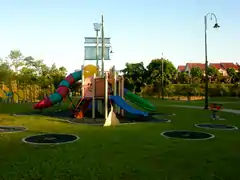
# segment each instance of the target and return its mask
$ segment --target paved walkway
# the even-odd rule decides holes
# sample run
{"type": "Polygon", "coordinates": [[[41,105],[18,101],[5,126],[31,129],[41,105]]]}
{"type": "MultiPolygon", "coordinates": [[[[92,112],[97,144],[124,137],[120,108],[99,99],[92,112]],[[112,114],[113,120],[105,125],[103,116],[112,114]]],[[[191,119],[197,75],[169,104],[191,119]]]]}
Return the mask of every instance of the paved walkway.
{"type": "Polygon", "coordinates": [[[213,101],[213,103],[220,103],[227,104],[225,103],[230,104],[240,104],[240,102],[231,102],[219,101],[215,102],[217,101],[213,101]]]}
{"type": "MultiPolygon", "coordinates": [[[[203,109],[203,107],[199,106],[192,106],[178,105],[170,105],[176,107],[190,108],[199,109],[203,109]]],[[[240,114],[240,110],[228,109],[223,109],[219,111],[232,113],[239,114],[240,114]]]]}

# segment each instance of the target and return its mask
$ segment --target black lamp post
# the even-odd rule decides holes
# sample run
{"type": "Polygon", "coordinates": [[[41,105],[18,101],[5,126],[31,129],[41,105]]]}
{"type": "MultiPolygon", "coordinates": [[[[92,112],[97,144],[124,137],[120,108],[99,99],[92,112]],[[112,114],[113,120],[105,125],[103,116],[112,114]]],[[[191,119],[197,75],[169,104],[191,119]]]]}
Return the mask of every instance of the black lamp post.
{"type": "Polygon", "coordinates": [[[213,13],[209,13],[204,16],[205,32],[205,105],[204,109],[208,109],[208,70],[207,72],[208,68],[208,63],[207,48],[207,17],[210,16],[210,20],[212,20],[213,17],[215,21],[215,23],[213,27],[214,28],[218,28],[220,27],[217,22],[217,18],[215,14],[213,13]]]}

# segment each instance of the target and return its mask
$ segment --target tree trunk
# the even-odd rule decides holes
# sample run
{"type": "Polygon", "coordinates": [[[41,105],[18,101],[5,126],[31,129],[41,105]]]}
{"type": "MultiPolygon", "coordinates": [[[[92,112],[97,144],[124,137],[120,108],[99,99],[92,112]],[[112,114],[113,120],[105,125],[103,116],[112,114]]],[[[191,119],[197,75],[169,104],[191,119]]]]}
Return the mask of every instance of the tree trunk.
{"type": "Polygon", "coordinates": [[[158,99],[160,99],[161,93],[161,85],[159,81],[158,86],[158,99]]]}

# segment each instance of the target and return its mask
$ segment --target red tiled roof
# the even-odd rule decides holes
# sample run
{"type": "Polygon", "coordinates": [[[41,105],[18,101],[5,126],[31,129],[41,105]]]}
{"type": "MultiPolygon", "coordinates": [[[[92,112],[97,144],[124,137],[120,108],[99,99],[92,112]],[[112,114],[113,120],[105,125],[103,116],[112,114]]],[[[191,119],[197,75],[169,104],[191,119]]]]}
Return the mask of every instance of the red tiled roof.
{"type": "Polygon", "coordinates": [[[236,65],[233,63],[221,63],[223,62],[220,63],[221,65],[224,69],[233,68],[237,70],[238,69],[237,65],[236,65]]]}
{"type": "Polygon", "coordinates": [[[220,69],[224,69],[221,65],[220,63],[211,63],[210,62],[209,67],[214,67],[219,70],[220,69]]]}
{"type": "Polygon", "coordinates": [[[185,70],[185,66],[183,65],[179,65],[177,69],[182,72],[183,71],[185,70]]]}
{"type": "Polygon", "coordinates": [[[240,64],[236,63],[237,68],[240,69],[240,64]]]}
{"type": "Polygon", "coordinates": [[[190,71],[193,67],[198,67],[202,70],[205,70],[205,64],[199,63],[188,63],[187,62],[186,67],[187,65],[190,71]]]}

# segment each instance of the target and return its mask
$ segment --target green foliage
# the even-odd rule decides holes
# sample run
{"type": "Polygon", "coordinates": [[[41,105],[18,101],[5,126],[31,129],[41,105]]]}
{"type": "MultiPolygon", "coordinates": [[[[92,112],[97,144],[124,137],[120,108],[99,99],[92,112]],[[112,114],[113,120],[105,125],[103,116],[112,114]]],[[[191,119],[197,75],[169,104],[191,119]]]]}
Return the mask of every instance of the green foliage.
{"type": "Polygon", "coordinates": [[[26,56],[26,57],[18,50],[12,50],[6,59],[0,59],[0,82],[4,82],[3,83],[11,86],[11,81],[16,81],[18,85],[24,87],[28,85],[34,84],[38,84],[43,89],[52,87],[56,88],[60,82],[66,75],[67,71],[65,67],[63,67],[57,68],[55,64],[54,64],[50,67],[49,67],[45,64],[44,64],[43,60],[39,60],[35,59],[31,56],[26,56]]]}
{"type": "Polygon", "coordinates": [[[230,83],[236,82],[238,80],[239,82],[240,78],[240,77],[239,77],[237,72],[236,72],[234,68],[228,68],[227,70],[228,76],[231,78],[229,79],[230,83]]]}
{"type": "MultiPolygon", "coordinates": [[[[170,84],[164,88],[165,95],[168,96],[204,96],[204,84],[170,84]]],[[[232,84],[209,84],[209,96],[213,97],[228,96],[235,96],[239,95],[240,93],[240,85],[232,84]]],[[[157,95],[157,94],[151,86],[148,86],[143,89],[143,94],[144,96],[148,96],[157,95]]]]}
{"type": "MultiPolygon", "coordinates": [[[[163,92],[165,96],[204,96],[205,72],[198,67],[193,67],[190,72],[178,72],[172,63],[172,62],[166,59],[154,59],[144,68],[143,62],[133,64],[127,63],[125,68],[122,71],[124,75],[125,79],[125,87],[131,90],[138,92],[141,91],[142,96],[155,96],[160,97],[163,87],[163,92]]],[[[240,81],[240,72],[236,72],[233,68],[228,69],[229,77],[225,76],[225,77],[214,67],[208,67],[207,72],[209,79],[209,96],[238,96],[240,93],[238,82],[240,81]],[[235,85],[231,84],[231,82],[235,82],[235,85]]]]}
{"type": "Polygon", "coordinates": [[[193,78],[201,78],[203,75],[203,71],[198,67],[193,67],[190,72],[190,73],[193,78]]]}
{"type": "Polygon", "coordinates": [[[190,77],[187,72],[179,72],[178,75],[177,79],[178,83],[183,84],[189,84],[190,82],[190,77]]]}
{"type": "Polygon", "coordinates": [[[200,83],[203,76],[203,71],[198,67],[193,67],[190,72],[191,77],[192,79],[192,83],[200,83]]]}
{"type": "Polygon", "coordinates": [[[172,79],[176,78],[177,71],[176,70],[176,69],[172,63],[172,62],[166,59],[160,58],[162,59],[155,59],[151,61],[147,67],[147,71],[148,83],[157,84],[163,80],[164,85],[171,84],[172,80],[172,79]],[[162,66],[163,64],[163,68],[162,66]],[[163,69],[163,73],[162,71],[163,69]]]}
{"type": "Polygon", "coordinates": [[[143,64],[143,62],[139,62],[141,63],[135,63],[129,64],[131,63],[126,63],[126,67],[121,71],[124,73],[125,84],[126,88],[127,88],[134,91],[139,92],[141,91],[141,87],[145,84],[146,80],[146,70],[143,64]]]}
{"type": "Polygon", "coordinates": [[[215,67],[208,67],[207,72],[207,73],[209,77],[211,82],[220,82],[220,79],[222,79],[222,76],[219,72],[215,67]]]}

